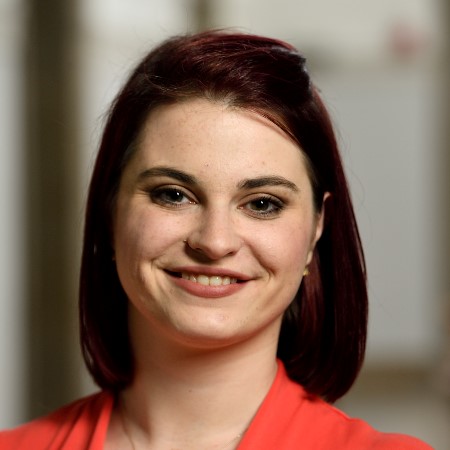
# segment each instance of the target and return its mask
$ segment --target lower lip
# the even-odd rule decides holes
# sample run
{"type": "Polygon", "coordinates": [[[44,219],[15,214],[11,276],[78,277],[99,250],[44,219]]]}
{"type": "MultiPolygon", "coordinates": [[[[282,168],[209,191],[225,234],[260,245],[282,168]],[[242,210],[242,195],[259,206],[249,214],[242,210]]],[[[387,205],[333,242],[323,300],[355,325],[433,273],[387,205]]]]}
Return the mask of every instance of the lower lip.
{"type": "Polygon", "coordinates": [[[181,278],[176,277],[169,275],[175,284],[190,294],[198,297],[207,298],[215,298],[226,297],[234,294],[244,288],[247,282],[238,283],[234,283],[226,285],[214,286],[208,286],[195,282],[181,278]]]}

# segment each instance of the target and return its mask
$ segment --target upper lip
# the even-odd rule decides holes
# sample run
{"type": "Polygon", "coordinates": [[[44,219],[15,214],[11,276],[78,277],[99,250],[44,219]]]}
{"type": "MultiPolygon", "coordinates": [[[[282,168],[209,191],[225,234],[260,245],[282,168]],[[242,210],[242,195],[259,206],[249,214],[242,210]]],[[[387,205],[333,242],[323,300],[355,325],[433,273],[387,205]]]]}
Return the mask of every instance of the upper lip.
{"type": "Polygon", "coordinates": [[[179,266],[166,269],[169,272],[181,273],[185,273],[194,275],[198,275],[215,276],[235,278],[241,281],[247,281],[253,278],[252,277],[236,271],[223,268],[219,268],[207,266],[179,266]]]}

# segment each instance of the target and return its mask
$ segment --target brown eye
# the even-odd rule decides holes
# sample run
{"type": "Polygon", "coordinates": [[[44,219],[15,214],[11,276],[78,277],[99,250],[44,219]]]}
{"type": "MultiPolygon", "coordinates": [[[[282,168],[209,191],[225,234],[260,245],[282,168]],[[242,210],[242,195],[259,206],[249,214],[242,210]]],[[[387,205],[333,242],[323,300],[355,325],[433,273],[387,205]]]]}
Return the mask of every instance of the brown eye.
{"type": "Polygon", "coordinates": [[[266,218],[273,218],[279,215],[284,206],[283,202],[278,199],[274,197],[268,196],[261,196],[263,197],[258,197],[246,203],[243,208],[247,210],[249,214],[255,217],[266,218]]]}
{"type": "Polygon", "coordinates": [[[252,210],[260,212],[264,212],[271,211],[274,207],[273,203],[268,199],[263,198],[255,200],[249,203],[249,206],[252,210]]]}
{"type": "Polygon", "coordinates": [[[184,191],[178,188],[168,187],[164,187],[153,190],[150,194],[150,196],[153,201],[158,204],[170,206],[182,206],[196,203],[184,192],[184,191]]]}

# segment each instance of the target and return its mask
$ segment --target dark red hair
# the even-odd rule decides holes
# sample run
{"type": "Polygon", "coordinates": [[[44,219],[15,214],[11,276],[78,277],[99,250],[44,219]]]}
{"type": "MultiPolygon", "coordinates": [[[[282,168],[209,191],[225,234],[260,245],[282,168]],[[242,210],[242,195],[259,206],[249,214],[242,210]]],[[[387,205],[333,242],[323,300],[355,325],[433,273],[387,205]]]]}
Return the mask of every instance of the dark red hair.
{"type": "Polygon", "coordinates": [[[361,366],[364,355],[367,323],[367,296],[364,258],[347,184],[329,116],[305,68],[305,59],[289,44],[264,37],[215,31],[169,39],[153,50],[139,63],[112,105],[103,135],[91,181],[87,205],[80,283],[80,322],[83,353],[89,370],[100,388],[117,391],[128,385],[133,377],[133,365],[128,333],[127,314],[127,298],[120,284],[112,258],[111,239],[112,213],[122,171],[136,148],[135,141],[151,110],[160,105],[183,101],[192,98],[203,98],[254,111],[272,120],[296,141],[308,162],[316,209],[321,210],[324,192],[332,194],[326,202],[326,222],[323,234],[316,247],[310,271],[283,319],[277,355],[284,363],[291,378],[311,392],[332,402],[343,395],[353,383],[361,366]]]}

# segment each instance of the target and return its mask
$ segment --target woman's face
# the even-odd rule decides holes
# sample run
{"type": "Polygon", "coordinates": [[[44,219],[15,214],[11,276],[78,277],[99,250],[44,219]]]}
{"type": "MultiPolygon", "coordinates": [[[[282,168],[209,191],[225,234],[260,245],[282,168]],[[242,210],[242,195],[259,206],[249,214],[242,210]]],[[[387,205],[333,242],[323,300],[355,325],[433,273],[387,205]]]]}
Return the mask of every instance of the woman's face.
{"type": "Polygon", "coordinates": [[[222,346],[260,335],[276,341],[283,314],[298,290],[304,269],[310,260],[314,246],[321,233],[323,218],[314,210],[311,186],[301,151],[282,131],[269,121],[254,113],[203,100],[191,100],[185,103],[160,107],[151,113],[141,133],[137,149],[124,171],[118,193],[114,219],[114,247],[118,274],[130,302],[130,328],[138,323],[150,333],[184,345],[203,347],[222,346]]]}

